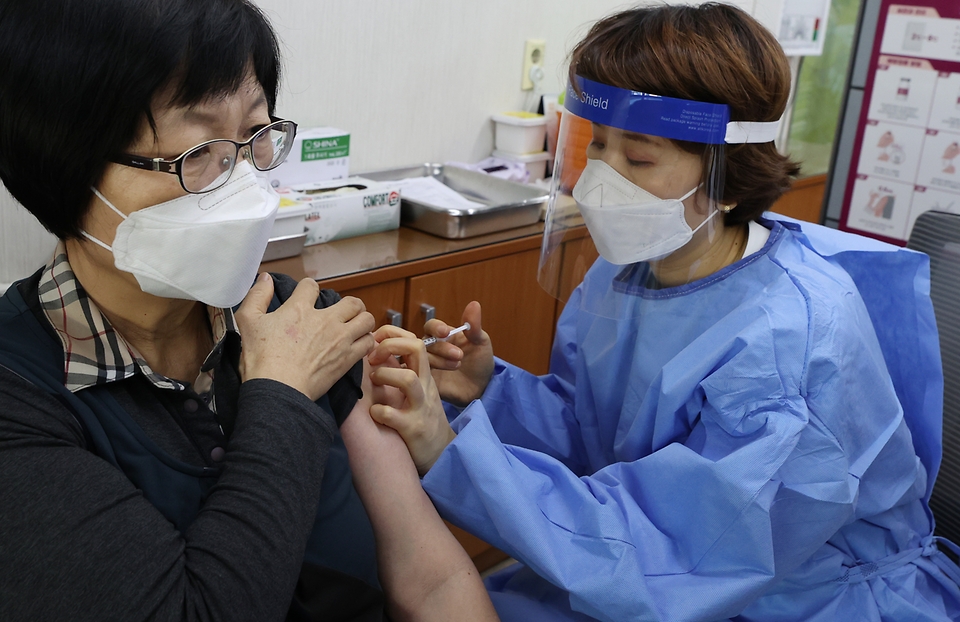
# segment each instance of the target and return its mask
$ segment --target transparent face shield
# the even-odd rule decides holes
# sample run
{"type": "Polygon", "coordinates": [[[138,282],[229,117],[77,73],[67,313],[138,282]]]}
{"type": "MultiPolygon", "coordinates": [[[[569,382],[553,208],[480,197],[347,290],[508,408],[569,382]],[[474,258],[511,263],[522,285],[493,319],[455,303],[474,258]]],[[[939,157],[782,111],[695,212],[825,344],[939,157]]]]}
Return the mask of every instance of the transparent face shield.
{"type": "Polygon", "coordinates": [[[632,312],[624,308],[651,292],[685,285],[709,275],[732,239],[723,224],[723,212],[731,208],[723,205],[724,145],[733,142],[767,142],[775,139],[778,123],[730,123],[727,105],[677,99],[613,87],[578,77],[579,85],[570,85],[565,95],[538,275],[541,287],[565,304],[589,269],[598,273],[581,287],[578,304],[587,312],[616,318],[632,312]]]}

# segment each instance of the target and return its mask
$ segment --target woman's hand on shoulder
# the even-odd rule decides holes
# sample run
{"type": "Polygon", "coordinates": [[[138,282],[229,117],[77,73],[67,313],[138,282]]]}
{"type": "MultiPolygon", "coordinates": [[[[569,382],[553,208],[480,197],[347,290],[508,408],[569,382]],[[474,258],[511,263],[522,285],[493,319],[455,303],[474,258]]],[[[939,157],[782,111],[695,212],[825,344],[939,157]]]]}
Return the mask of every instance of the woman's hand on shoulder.
{"type": "Polygon", "coordinates": [[[346,297],[330,307],[319,309],[314,308],[319,292],[319,285],[312,279],[301,280],[288,300],[274,312],[266,313],[274,293],[272,278],[266,272],[258,278],[235,314],[242,341],[240,371],[242,380],[265,378],[281,382],[298,390],[312,400],[316,400],[327,392],[333,384],[374,347],[375,343],[371,332],[375,327],[375,319],[366,310],[362,301],[353,297],[346,297]]]}

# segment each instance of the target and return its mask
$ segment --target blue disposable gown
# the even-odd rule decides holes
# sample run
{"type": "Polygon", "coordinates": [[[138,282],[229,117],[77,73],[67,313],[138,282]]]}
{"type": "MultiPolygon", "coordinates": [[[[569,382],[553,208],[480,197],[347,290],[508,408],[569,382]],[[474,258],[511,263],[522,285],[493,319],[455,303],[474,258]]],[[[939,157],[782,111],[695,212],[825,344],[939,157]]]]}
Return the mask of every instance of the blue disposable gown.
{"type": "Polygon", "coordinates": [[[702,280],[677,288],[620,292],[606,286],[623,269],[598,259],[559,320],[549,376],[536,377],[499,359],[487,390],[452,422],[458,434],[422,482],[443,515],[524,563],[487,583],[504,620],[587,619],[583,614],[604,620],[742,620],[887,621],[956,619],[960,614],[956,568],[935,546],[927,500],[939,462],[942,383],[937,336],[928,296],[929,272],[923,255],[813,225],[764,219],[772,234],[762,250],[702,280]],[[606,293],[611,309],[633,309],[618,319],[582,311],[582,288],[606,293]]]}

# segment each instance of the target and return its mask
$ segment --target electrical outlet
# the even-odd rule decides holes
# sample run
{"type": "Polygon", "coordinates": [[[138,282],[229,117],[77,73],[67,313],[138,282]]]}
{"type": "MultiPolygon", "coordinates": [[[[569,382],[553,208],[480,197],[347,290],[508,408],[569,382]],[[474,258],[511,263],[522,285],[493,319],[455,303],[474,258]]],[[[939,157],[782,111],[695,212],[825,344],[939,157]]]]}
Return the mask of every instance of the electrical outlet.
{"type": "Polygon", "coordinates": [[[525,43],[524,51],[521,90],[532,90],[535,86],[532,72],[538,72],[542,80],[544,62],[545,44],[545,40],[537,39],[528,39],[525,43]]]}

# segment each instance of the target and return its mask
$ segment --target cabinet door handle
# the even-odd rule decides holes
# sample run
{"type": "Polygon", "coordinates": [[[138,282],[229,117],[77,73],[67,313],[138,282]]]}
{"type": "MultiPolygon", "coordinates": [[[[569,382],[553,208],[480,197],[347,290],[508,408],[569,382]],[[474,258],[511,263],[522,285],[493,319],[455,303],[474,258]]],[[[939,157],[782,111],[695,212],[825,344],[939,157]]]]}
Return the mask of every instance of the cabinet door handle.
{"type": "Polygon", "coordinates": [[[424,320],[425,322],[435,318],[435,307],[431,305],[425,303],[421,303],[420,308],[424,316],[424,320]]]}
{"type": "Polygon", "coordinates": [[[398,327],[402,327],[403,315],[401,312],[391,309],[387,309],[386,313],[388,322],[391,325],[398,327]]]}

